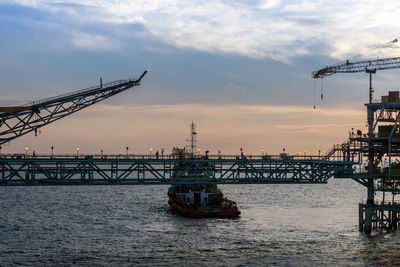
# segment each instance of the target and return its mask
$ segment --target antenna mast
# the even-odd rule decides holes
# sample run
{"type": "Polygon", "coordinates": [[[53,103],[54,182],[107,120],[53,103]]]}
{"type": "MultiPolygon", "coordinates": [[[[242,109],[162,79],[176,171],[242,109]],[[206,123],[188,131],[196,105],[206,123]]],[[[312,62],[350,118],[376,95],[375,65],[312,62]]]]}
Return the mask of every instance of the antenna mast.
{"type": "Polygon", "coordinates": [[[190,140],[188,140],[190,143],[190,153],[192,157],[194,156],[196,147],[197,147],[196,142],[197,141],[196,138],[197,133],[195,129],[195,125],[193,121],[192,122],[190,126],[190,131],[191,129],[190,136],[190,140]]]}

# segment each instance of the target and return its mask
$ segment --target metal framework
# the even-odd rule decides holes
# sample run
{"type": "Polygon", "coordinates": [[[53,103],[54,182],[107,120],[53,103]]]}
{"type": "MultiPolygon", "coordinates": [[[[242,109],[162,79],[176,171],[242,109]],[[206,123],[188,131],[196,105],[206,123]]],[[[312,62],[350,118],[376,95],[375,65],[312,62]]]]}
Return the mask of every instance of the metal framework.
{"type": "Polygon", "coordinates": [[[128,89],[132,87],[140,85],[141,80],[147,72],[146,70],[138,79],[120,80],[104,84],[100,83],[100,85],[66,94],[34,102],[17,107],[0,108],[0,145],[1,145],[30,132],[35,131],[35,134],[38,129],[46,125],[76,112],[128,89]]]}
{"type": "Polygon", "coordinates": [[[312,72],[312,78],[316,79],[317,78],[323,78],[332,75],[336,73],[347,73],[364,72],[369,73],[369,103],[372,103],[373,93],[374,90],[372,86],[372,74],[376,73],[377,70],[382,70],[400,68],[400,57],[393,58],[380,59],[372,60],[368,60],[356,62],[349,62],[348,60],[344,63],[331,66],[328,66],[317,71],[312,72]]]}
{"type": "MultiPolygon", "coordinates": [[[[177,155],[116,155],[54,155],[0,154],[0,186],[73,185],[113,185],[134,184],[138,185],[165,184],[318,184],[325,183],[332,177],[353,179],[367,188],[367,202],[359,204],[359,230],[369,234],[373,228],[389,231],[396,229],[400,226],[400,203],[396,203],[395,196],[400,193],[400,102],[386,103],[372,103],[372,74],[378,70],[400,68],[400,58],[389,58],[334,65],[312,73],[313,78],[321,78],[337,73],[348,73],[365,71],[370,74],[370,103],[366,104],[368,133],[349,133],[349,139],[341,144],[332,146],[325,155],[311,156],[288,155],[284,153],[278,156],[262,155],[230,156],[192,155],[188,157],[181,157],[177,155]],[[383,193],[379,204],[375,199],[375,192],[383,193]],[[384,198],[388,192],[392,197],[391,201],[384,198]]],[[[0,145],[91,105],[139,84],[146,71],[136,80],[121,80],[56,97],[18,107],[0,108],[0,145]]]]}
{"type": "Polygon", "coordinates": [[[367,199],[366,203],[361,203],[359,208],[360,218],[359,222],[361,231],[369,234],[373,228],[383,230],[390,231],[398,228],[400,224],[400,205],[396,200],[395,196],[400,193],[400,102],[393,102],[389,103],[378,103],[366,104],[367,108],[367,120],[368,134],[352,134],[350,140],[357,144],[355,149],[359,151],[364,162],[353,174],[338,175],[343,178],[351,178],[363,185],[367,188],[367,199]],[[375,200],[378,192],[382,193],[379,201],[375,200]]]}
{"type": "Polygon", "coordinates": [[[353,145],[347,148],[343,145],[344,150],[347,156],[357,154],[363,161],[351,177],[343,177],[353,179],[365,186],[368,187],[371,179],[375,179],[373,186],[374,191],[389,191],[395,194],[400,193],[400,102],[394,102],[392,103],[380,103],[366,104],[368,113],[368,133],[351,134],[348,143],[353,145]]]}
{"type": "Polygon", "coordinates": [[[380,59],[372,60],[368,60],[356,62],[351,62],[347,61],[343,63],[331,66],[328,66],[317,71],[312,72],[312,78],[323,78],[332,75],[336,73],[346,73],[365,72],[369,73],[371,72],[375,73],[378,70],[384,70],[389,69],[400,68],[400,57],[396,57],[392,58],[380,59]]]}
{"type": "Polygon", "coordinates": [[[399,128],[400,124],[400,103],[396,102],[388,103],[372,103],[373,92],[372,81],[372,74],[378,70],[382,70],[400,68],[400,57],[352,62],[347,61],[344,63],[326,67],[312,73],[312,78],[323,78],[338,73],[345,73],[364,72],[369,73],[369,104],[366,104],[367,110],[367,120],[368,134],[351,134],[349,142],[355,145],[347,150],[352,151],[360,154],[363,160],[356,170],[350,175],[339,175],[336,177],[349,178],[353,179],[363,185],[367,188],[367,199],[366,203],[360,203],[359,214],[360,231],[370,234],[373,228],[387,230],[387,231],[395,229],[400,225],[400,205],[396,202],[395,195],[400,194],[400,132],[399,128]],[[382,192],[382,198],[380,203],[376,203],[375,198],[376,192],[382,192]],[[387,201],[386,194],[391,194],[392,198],[387,201]]]}
{"type": "Polygon", "coordinates": [[[284,157],[246,156],[242,157],[236,156],[205,156],[200,158],[184,159],[179,159],[173,156],[158,157],[154,156],[110,155],[53,156],[49,155],[36,156],[20,155],[3,155],[0,159],[0,185],[6,186],[11,185],[66,185],[89,184],[93,185],[116,184],[197,184],[213,183],[222,184],[285,184],[302,183],[306,184],[319,183],[326,183],[328,179],[336,175],[352,175],[354,162],[348,161],[322,160],[322,156],[310,157],[298,156],[284,157]]]}

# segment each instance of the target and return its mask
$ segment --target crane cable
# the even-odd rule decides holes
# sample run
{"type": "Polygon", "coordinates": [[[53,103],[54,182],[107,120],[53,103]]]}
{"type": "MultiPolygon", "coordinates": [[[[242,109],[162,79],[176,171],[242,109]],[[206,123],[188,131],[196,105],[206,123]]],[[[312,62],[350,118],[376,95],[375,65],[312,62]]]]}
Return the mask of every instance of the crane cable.
{"type": "MultiPolygon", "coordinates": [[[[314,104],[313,108],[316,109],[316,81],[314,78],[314,88],[313,86],[314,92],[314,104]]],[[[321,78],[320,88],[321,92],[321,100],[322,102],[324,97],[323,92],[323,78],[321,78]]]]}
{"type": "Polygon", "coordinates": [[[314,101],[314,109],[316,109],[316,81],[314,78],[314,88],[313,86],[314,90],[314,95],[313,93],[314,101]]]}
{"type": "Polygon", "coordinates": [[[321,78],[321,100],[322,102],[324,97],[323,94],[323,78],[321,78]]]}

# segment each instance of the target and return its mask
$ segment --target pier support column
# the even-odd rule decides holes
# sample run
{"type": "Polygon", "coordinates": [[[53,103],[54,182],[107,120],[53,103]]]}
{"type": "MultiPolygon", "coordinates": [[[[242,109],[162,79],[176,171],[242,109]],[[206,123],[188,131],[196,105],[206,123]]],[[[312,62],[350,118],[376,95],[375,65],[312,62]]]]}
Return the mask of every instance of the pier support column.
{"type": "Polygon", "coordinates": [[[393,230],[397,230],[398,226],[398,213],[394,211],[391,212],[392,216],[391,217],[393,230]]]}
{"type": "Polygon", "coordinates": [[[6,171],[5,168],[5,164],[4,161],[1,165],[1,169],[2,183],[6,183],[5,172],[6,171]]]}
{"type": "Polygon", "coordinates": [[[365,211],[365,216],[364,233],[367,234],[371,234],[372,226],[372,220],[374,204],[374,189],[373,180],[371,179],[370,178],[368,182],[367,201],[365,211]]]}
{"type": "Polygon", "coordinates": [[[364,210],[363,203],[359,203],[359,231],[362,232],[363,232],[364,224],[364,210]]]}

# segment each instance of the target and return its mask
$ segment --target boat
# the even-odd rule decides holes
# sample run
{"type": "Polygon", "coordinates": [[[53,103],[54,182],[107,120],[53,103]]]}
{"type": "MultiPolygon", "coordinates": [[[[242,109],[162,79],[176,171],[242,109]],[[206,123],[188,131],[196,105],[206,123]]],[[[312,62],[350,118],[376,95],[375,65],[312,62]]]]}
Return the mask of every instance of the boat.
{"type": "Polygon", "coordinates": [[[240,214],[236,203],[233,201],[223,197],[223,195],[219,189],[215,189],[213,186],[207,185],[173,185],[168,192],[169,199],[168,203],[175,212],[184,217],[197,218],[215,217],[220,218],[225,218],[238,217],[240,214]]]}
{"type": "Polygon", "coordinates": [[[172,152],[172,156],[178,159],[173,168],[173,176],[176,183],[171,186],[168,191],[168,203],[174,212],[184,217],[197,218],[215,217],[220,218],[231,218],[240,216],[240,212],[235,202],[224,197],[220,189],[218,189],[214,176],[215,167],[200,159],[208,159],[208,151],[205,152],[205,155],[200,155],[200,149],[198,154],[195,153],[197,147],[195,138],[197,134],[193,121],[191,127],[191,136],[189,148],[174,148],[172,152]]]}

